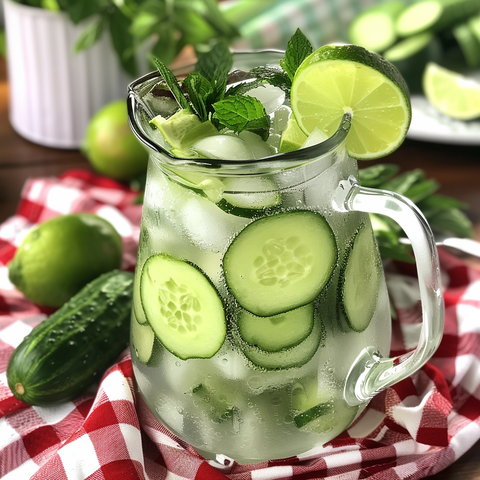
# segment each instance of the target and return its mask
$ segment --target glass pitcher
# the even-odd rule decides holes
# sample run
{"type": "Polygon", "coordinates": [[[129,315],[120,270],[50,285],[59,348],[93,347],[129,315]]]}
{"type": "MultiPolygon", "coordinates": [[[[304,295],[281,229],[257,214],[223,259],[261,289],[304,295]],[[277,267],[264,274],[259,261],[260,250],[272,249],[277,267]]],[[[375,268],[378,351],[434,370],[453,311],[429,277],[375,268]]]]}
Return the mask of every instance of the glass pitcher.
{"type": "MultiPolygon", "coordinates": [[[[336,133],[322,143],[289,153],[275,154],[261,160],[232,161],[173,157],[159,132],[148,123],[158,110],[171,114],[177,107],[164,90],[158,73],[151,73],[130,84],[128,100],[129,120],[133,131],[150,152],[135,280],[131,335],[131,353],[137,388],[152,412],[166,427],[209,459],[222,454],[242,464],[288,457],[310,451],[337,436],[355,420],[374,395],[415,372],[432,356],[441,339],[443,327],[443,304],[440,290],[438,259],[432,233],[420,211],[410,201],[394,193],[359,186],[357,162],[348,156],[345,146],[351,119],[346,113],[336,133]],[[380,257],[368,213],[387,215],[397,221],[411,240],[417,264],[423,314],[423,324],[417,348],[403,356],[389,358],[391,331],[390,305],[380,257]]],[[[235,53],[235,68],[248,70],[253,66],[279,62],[283,51],[235,53]]]]}

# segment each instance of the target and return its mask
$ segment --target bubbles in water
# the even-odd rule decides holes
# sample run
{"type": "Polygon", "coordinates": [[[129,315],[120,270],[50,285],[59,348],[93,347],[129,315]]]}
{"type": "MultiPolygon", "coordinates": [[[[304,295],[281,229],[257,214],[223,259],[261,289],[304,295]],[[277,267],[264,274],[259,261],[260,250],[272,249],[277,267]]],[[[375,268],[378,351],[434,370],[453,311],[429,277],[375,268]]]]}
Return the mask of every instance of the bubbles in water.
{"type": "Polygon", "coordinates": [[[253,390],[257,390],[263,387],[263,379],[259,376],[253,376],[249,378],[247,382],[248,386],[253,390]]]}

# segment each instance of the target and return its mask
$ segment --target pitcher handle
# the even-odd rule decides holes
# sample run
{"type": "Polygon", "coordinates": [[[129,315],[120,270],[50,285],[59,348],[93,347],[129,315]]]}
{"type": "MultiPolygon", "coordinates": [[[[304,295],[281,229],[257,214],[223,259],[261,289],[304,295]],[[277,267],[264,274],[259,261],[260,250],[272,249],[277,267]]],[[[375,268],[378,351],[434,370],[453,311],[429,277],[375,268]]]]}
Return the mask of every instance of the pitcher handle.
{"type": "Polygon", "coordinates": [[[346,401],[352,405],[358,405],[371,399],[374,395],[416,372],[426,363],[436,350],[442,338],[444,317],[444,308],[440,285],[440,271],[437,251],[432,232],[422,212],[409,199],[392,192],[359,186],[354,176],[345,181],[341,181],[336,193],[336,204],[342,211],[355,211],[387,215],[398,223],[411,241],[417,267],[423,320],[417,348],[405,354],[390,358],[384,358],[372,347],[365,348],[356,360],[347,377],[344,392],[346,401]]]}

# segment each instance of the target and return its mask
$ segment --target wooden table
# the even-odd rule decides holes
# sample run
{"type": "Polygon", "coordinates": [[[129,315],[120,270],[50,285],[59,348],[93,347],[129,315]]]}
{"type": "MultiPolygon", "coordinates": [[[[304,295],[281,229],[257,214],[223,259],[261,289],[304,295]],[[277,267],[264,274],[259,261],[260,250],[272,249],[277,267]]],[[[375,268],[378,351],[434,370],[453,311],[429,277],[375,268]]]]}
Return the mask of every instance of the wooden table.
{"type": "MultiPolygon", "coordinates": [[[[14,132],[8,120],[8,87],[5,61],[0,58],[0,222],[14,214],[22,186],[26,178],[31,177],[56,175],[70,168],[90,168],[88,161],[76,150],[65,150],[46,148],[27,141],[14,132]]],[[[480,147],[445,145],[406,140],[404,144],[385,161],[399,164],[403,170],[410,170],[414,168],[422,168],[428,177],[435,178],[441,185],[440,193],[455,197],[469,204],[470,208],[467,213],[475,225],[476,238],[480,240],[480,147]]],[[[438,480],[467,480],[480,479],[480,440],[472,449],[446,470],[430,478],[438,480]]]]}

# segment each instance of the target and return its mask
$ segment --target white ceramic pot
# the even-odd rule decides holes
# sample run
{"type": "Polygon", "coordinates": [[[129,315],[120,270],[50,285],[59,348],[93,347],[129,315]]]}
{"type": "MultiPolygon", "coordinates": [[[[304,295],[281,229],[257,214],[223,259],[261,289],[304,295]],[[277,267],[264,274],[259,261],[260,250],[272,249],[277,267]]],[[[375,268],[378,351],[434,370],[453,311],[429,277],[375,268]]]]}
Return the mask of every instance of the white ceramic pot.
{"type": "Polygon", "coordinates": [[[10,122],[14,129],[23,137],[33,142],[50,147],[63,148],[78,148],[81,144],[89,120],[95,112],[107,103],[116,99],[126,98],[127,86],[131,79],[121,68],[113,49],[109,36],[105,34],[91,49],[74,54],[74,46],[85,24],[75,25],[71,23],[66,14],[18,4],[9,0],[4,0],[5,23],[7,44],[7,62],[10,97],[10,122]]]}

